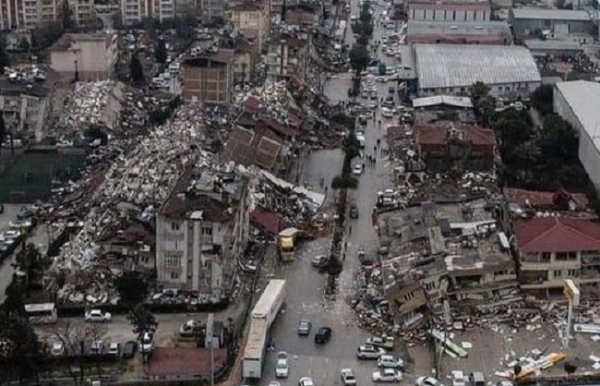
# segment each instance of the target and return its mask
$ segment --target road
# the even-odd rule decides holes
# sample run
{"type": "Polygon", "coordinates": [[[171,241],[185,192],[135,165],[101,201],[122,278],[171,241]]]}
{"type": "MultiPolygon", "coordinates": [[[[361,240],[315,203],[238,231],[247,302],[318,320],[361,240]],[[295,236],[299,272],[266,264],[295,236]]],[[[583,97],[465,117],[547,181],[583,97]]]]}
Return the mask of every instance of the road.
{"type": "MultiPolygon", "coordinates": [[[[358,327],[356,315],[347,302],[353,291],[354,278],[359,266],[356,255],[359,245],[369,252],[375,252],[380,244],[371,222],[370,214],[375,203],[378,191],[388,187],[386,162],[376,150],[377,162],[375,166],[367,165],[360,179],[359,188],[349,194],[350,203],[358,206],[360,217],[355,220],[348,220],[346,238],[348,251],[338,288],[338,297],[334,300],[324,300],[323,293],[325,277],[310,265],[310,257],[321,254],[328,254],[331,238],[325,238],[301,245],[294,263],[277,267],[272,275],[276,278],[285,278],[288,284],[285,308],[273,325],[271,333],[275,343],[275,351],[287,351],[291,359],[290,377],[279,382],[283,385],[296,385],[301,377],[311,376],[317,386],[341,384],[340,370],[345,367],[352,368],[359,384],[372,384],[372,374],[376,367],[373,361],[357,361],[356,348],[365,341],[369,335],[358,327]],[[334,331],[330,342],[322,346],[314,345],[314,331],[321,326],[330,326],[334,331]],[[296,332],[299,319],[309,319],[313,326],[311,337],[299,337],[296,332]]],[[[312,152],[302,169],[302,180],[316,187],[321,177],[328,181],[341,172],[343,157],[341,150],[312,152]]],[[[324,92],[332,102],[347,100],[347,91],[351,84],[350,77],[338,76],[331,79],[325,86],[324,92]]],[[[365,131],[366,141],[365,152],[372,156],[378,139],[385,145],[384,130],[377,127],[377,119],[368,123],[365,131]]],[[[265,386],[275,379],[275,353],[268,353],[261,384],[265,386]]],[[[379,97],[388,96],[387,84],[379,84],[379,97]]],[[[359,14],[358,1],[352,0],[352,14],[359,14]]],[[[373,39],[380,39],[384,31],[376,26],[373,39]]],[[[348,30],[345,42],[350,46],[353,42],[352,33],[348,30]]],[[[376,19],[383,9],[376,7],[376,19]]]]}

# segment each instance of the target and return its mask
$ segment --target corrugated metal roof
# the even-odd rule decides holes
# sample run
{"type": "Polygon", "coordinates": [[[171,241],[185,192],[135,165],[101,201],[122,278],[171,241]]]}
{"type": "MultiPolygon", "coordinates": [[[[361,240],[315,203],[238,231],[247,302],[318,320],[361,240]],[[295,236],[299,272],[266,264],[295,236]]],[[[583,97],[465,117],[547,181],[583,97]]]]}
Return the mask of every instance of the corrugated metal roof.
{"type": "Polygon", "coordinates": [[[466,45],[426,45],[416,44],[415,48],[419,88],[469,87],[479,81],[489,84],[507,84],[519,82],[540,82],[541,78],[535,62],[531,54],[527,48],[518,46],[466,45]]]}
{"type": "Polygon", "coordinates": [[[594,143],[597,149],[600,150],[600,116],[598,113],[598,108],[600,105],[600,83],[581,80],[576,81],[560,82],[555,85],[581,123],[583,128],[594,143]]]}
{"type": "Polygon", "coordinates": [[[527,40],[523,43],[531,50],[583,50],[582,46],[579,42],[575,41],[568,41],[546,40],[527,40]]]}
{"type": "Polygon", "coordinates": [[[572,10],[550,9],[528,8],[516,8],[511,10],[515,19],[551,20],[580,21],[591,21],[591,16],[586,10],[572,10]]]}
{"type": "Polygon", "coordinates": [[[442,95],[437,96],[426,97],[418,98],[413,99],[413,107],[417,108],[422,107],[434,106],[443,104],[451,106],[467,108],[472,108],[473,106],[471,101],[469,97],[448,96],[442,95]]]}
{"type": "Polygon", "coordinates": [[[427,34],[427,35],[444,33],[445,34],[459,34],[472,35],[495,34],[501,34],[507,31],[510,33],[509,25],[503,21],[491,21],[487,22],[473,21],[462,22],[440,21],[431,21],[409,20],[407,24],[407,35],[420,34],[427,34]]]}

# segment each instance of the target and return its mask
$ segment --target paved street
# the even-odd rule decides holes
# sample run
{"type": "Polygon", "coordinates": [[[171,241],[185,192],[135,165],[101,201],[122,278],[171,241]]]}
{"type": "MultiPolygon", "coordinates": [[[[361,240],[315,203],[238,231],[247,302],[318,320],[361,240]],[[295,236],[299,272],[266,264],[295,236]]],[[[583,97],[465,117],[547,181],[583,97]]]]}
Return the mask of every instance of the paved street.
{"type": "MultiPolygon", "coordinates": [[[[353,369],[359,384],[371,384],[372,373],[376,368],[374,361],[357,361],[356,349],[369,335],[358,327],[355,314],[348,304],[349,295],[353,292],[354,277],[358,267],[357,250],[360,245],[373,253],[378,247],[378,240],[370,216],[378,191],[387,188],[387,163],[374,148],[379,138],[385,148],[384,128],[377,128],[377,118],[367,125],[365,132],[366,137],[365,154],[378,156],[376,166],[367,165],[357,190],[349,193],[350,203],[358,206],[360,217],[355,220],[348,220],[346,238],[348,245],[347,256],[340,279],[337,299],[333,301],[324,301],[323,292],[325,276],[310,265],[310,257],[329,253],[330,237],[301,245],[296,261],[289,265],[278,266],[274,274],[275,278],[285,278],[288,283],[285,310],[280,314],[271,331],[275,344],[275,351],[287,351],[291,359],[291,370],[288,379],[279,381],[284,385],[295,385],[302,376],[312,376],[317,386],[341,384],[340,369],[349,367],[353,369]],[[330,326],[334,331],[330,342],[322,346],[314,345],[314,331],[321,326],[330,326]],[[311,337],[299,337],[296,330],[299,319],[309,319],[313,326],[311,337]]],[[[302,165],[302,180],[317,188],[320,177],[330,182],[333,177],[341,172],[343,157],[341,150],[314,152],[302,165]]],[[[351,76],[334,76],[325,86],[325,93],[333,103],[347,99],[347,91],[351,84],[351,76]]],[[[266,385],[275,378],[275,353],[269,353],[260,385],[266,385]]],[[[387,95],[387,84],[379,83],[380,98],[387,95]]],[[[358,1],[352,1],[352,14],[359,14],[358,1]]],[[[349,28],[346,35],[346,41],[350,46],[354,39],[349,28]]],[[[375,39],[379,39],[383,32],[380,28],[376,28],[375,39]]],[[[382,10],[378,7],[376,18],[382,10]]],[[[354,160],[357,164],[365,160],[354,160]]],[[[328,200],[333,200],[330,193],[328,200]]]]}

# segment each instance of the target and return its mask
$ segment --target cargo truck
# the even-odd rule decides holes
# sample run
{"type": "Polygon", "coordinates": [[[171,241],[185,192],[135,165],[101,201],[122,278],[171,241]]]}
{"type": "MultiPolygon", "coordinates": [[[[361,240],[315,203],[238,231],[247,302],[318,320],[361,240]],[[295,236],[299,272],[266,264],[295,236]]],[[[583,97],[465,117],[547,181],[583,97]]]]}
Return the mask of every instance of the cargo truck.
{"type": "Polygon", "coordinates": [[[295,260],[295,245],[297,236],[300,231],[296,228],[288,228],[278,233],[278,244],[279,254],[282,261],[286,262],[290,262],[295,260]]]}

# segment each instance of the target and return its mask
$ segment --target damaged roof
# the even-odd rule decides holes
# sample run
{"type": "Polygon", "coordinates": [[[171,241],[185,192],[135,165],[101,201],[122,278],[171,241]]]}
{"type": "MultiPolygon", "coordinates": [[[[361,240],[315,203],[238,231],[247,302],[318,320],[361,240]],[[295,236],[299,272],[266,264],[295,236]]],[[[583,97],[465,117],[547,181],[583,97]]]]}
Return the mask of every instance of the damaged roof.
{"type": "MultiPolygon", "coordinates": [[[[556,196],[558,192],[549,192],[528,190],[516,188],[504,188],[503,193],[509,202],[521,205],[530,205],[537,208],[544,207],[552,207],[556,206],[556,196]]],[[[569,193],[565,191],[569,198],[575,201],[578,206],[584,208],[589,205],[589,201],[584,193],[569,193]]]]}
{"type": "Polygon", "coordinates": [[[442,125],[425,125],[416,127],[417,138],[416,139],[418,144],[431,144],[440,145],[446,143],[451,130],[455,130],[458,138],[472,143],[475,145],[496,145],[496,138],[493,130],[483,128],[479,126],[471,125],[462,125],[457,127],[442,125]]]}
{"type": "Polygon", "coordinates": [[[514,224],[514,230],[516,242],[521,253],[549,252],[595,251],[600,250],[600,224],[595,222],[565,217],[542,217],[525,220],[517,220],[514,224]]]}
{"type": "Polygon", "coordinates": [[[231,132],[225,148],[227,158],[245,166],[255,165],[270,170],[274,168],[277,162],[282,146],[278,141],[276,135],[270,130],[264,127],[253,130],[247,129],[239,126],[231,132]]]}

